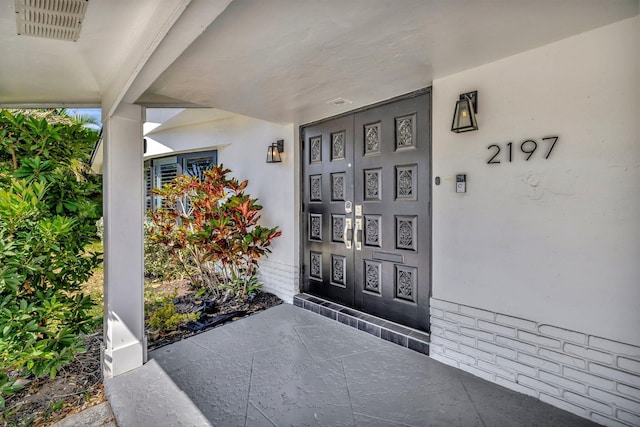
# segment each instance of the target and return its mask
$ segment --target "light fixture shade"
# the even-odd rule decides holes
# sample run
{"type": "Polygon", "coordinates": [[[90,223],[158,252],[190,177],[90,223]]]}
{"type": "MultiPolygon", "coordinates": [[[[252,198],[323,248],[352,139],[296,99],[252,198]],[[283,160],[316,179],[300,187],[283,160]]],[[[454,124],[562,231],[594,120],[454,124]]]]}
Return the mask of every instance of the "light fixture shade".
{"type": "Polygon", "coordinates": [[[282,162],[280,153],[284,152],[284,140],[280,140],[268,146],[267,156],[266,163],[275,163],[282,162]]]}
{"type": "Polygon", "coordinates": [[[460,99],[456,103],[451,130],[452,131],[458,133],[476,130],[478,129],[475,113],[475,104],[477,97],[477,92],[473,92],[466,94],[460,95],[460,99]]]}

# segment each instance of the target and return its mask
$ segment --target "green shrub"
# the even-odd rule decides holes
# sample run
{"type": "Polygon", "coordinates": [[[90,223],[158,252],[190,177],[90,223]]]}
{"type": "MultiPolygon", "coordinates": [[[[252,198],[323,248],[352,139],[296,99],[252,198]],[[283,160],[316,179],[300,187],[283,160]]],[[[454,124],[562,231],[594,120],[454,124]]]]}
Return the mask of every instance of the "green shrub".
{"type": "Polygon", "coordinates": [[[150,329],[165,333],[174,330],[182,323],[198,319],[199,315],[196,313],[178,313],[176,310],[174,301],[177,296],[177,289],[172,294],[153,301],[147,306],[147,312],[150,313],[148,322],[150,329]]]}
{"type": "Polygon", "coordinates": [[[3,110],[0,114],[0,369],[0,394],[12,393],[14,378],[31,374],[53,376],[82,349],[79,333],[92,333],[96,325],[89,312],[93,304],[89,297],[82,294],[81,287],[101,261],[101,253],[85,250],[86,245],[96,240],[95,220],[100,216],[99,182],[86,174],[88,170],[81,165],[89,157],[85,150],[95,142],[96,133],[66,122],[51,123],[21,114],[15,115],[3,110]]]}
{"type": "Polygon", "coordinates": [[[153,225],[151,221],[145,221],[144,226],[144,273],[147,278],[165,280],[176,278],[179,274],[179,268],[174,259],[168,251],[155,241],[153,240],[152,235],[153,225]]]}

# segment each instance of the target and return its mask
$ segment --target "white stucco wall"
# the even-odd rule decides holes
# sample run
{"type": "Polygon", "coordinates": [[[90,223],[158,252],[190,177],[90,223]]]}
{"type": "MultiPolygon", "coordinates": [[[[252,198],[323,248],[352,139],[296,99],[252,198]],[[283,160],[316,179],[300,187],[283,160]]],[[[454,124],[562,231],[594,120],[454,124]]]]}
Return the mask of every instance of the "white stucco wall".
{"type": "Polygon", "coordinates": [[[433,177],[442,177],[442,185],[433,187],[433,297],[529,319],[638,345],[640,341],[640,135],[640,19],[636,17],[435,81],[433,85],[433,177]],[[454,135],[450,130],[454,104],[460,92],[479,90],[479,131],[454,135]],[[517,149],[525,139],[535,139],[540,147],[528,162],[517,149]],[[454,182],[456,173],[467,173],[467,194],[456,194],[454,182]],[[547,149],[541,137],[559,135],[559,141],[549,159],[544,159],[547,149]],[[502,146],[499,165],[488,165],[490,143],[502,146]],[[514,142],[513,162],[506,162],[505,143],[514,142]]]}
{"type": "Polygon", "coordinates": [[[155,140],[178,151],[209,149],[218,149],[218,163],[232,170],[231,175],[241,180],[247,179],[249,183],[247,190],[251,196],[259,199],[259,203],[263,206],[261,223],[266,227],[279,226],[282,236],[275,240],[271,248],[273,252],[260,264],[266,289],[275,293],[289,303],[298,289],[298,210],[295,196],[298,186],[294,173],[294,125],[283,125],[255,119],[244,116],[235,116],[231,118],[171,129],[152,135],[155,140]],[[280,139],[285,140],[285,151],[282,155],[282,163],[266,164],[267,146],[280,139]]]}

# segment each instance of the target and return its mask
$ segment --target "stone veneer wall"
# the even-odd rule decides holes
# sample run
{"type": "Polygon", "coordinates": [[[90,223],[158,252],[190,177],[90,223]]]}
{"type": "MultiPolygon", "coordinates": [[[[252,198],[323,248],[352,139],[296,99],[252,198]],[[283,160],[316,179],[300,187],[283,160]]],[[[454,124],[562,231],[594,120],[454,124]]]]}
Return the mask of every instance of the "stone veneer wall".
{"type": "Polygon", "coordinates": [[[264,285],[263,289],[267,292],[271,292],[281,298],[286,303],[293,303],[293,298],[299,291],[299,268],[296,266],[291,266],[275,262],[263,258],[259,260],[258,278],[264,285]]]}
{"type": "Polygon", "coordinates": [[[437,299],[431,297],[431,334],[430,357],[456,367],[513,390],[538,398],[543,401],[604,425],[617,426],[640,426],[640,347],[532,321],[437,299]]]}

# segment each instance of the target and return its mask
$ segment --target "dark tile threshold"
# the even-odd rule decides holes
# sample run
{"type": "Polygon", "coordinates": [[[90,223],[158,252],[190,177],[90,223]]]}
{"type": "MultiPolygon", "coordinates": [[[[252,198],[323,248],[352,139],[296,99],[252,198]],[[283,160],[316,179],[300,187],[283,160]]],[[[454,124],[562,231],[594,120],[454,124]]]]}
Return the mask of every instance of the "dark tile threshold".
{"type": "Polygon", "coordinates": [[[302,293],[294,296],[293,302],[295,306],[314,312],[323,316],[363,331],[382,339],[412,350],[428,355],[429,353],[429,334],[376,317],[323,299],[312,295],[302,293]]]}

